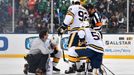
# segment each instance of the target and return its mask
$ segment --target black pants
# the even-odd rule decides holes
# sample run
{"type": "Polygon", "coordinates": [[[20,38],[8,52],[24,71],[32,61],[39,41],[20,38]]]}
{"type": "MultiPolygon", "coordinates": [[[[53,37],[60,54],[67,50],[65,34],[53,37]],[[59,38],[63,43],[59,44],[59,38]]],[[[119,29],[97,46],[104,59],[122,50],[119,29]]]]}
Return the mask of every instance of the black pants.
{"type": "Polygon", "coordinates": [[[46,71],[46,66],[47,60],[49,55],[47,53],[46,55],[42,54],[36,54],[34,55],[30,54],[26,56],[26,59],[28,63],[29,67],[29,72],[31,73],[35,73],[36,69],[39,68],[43,70],[45,73],[46,71]]]}

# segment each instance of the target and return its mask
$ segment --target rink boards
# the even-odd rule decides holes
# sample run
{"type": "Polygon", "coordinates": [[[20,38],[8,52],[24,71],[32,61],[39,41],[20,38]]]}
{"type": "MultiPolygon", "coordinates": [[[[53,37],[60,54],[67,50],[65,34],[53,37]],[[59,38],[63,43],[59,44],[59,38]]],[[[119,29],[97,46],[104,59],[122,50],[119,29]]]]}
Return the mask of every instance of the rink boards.
{"type": "MultiPolygon", "coordinates": [[[[105,54],[104,58],[108,58],[121,59],[134,59],[134,35],[132,34],[104,34],[103,37],[103,39],[105,47],[105,54]]],[[[25,57],[23,56],[27,54],[25,53],[28,53],[30,46],[31,43],[34,38],[38,38],[38,34],[1,34],[0,37],[0,57],[3,58],[20,58],[25,57]]],[[[68,39],[68,35],[63,35],[62,38],[56,34],[50,34],[49,37],[50,39],[53,36],[57,38],[57,42],[59,42],[59,47],[60,49],[64,49],[66,54],[67,50],[67,45],[68,39]]]]}

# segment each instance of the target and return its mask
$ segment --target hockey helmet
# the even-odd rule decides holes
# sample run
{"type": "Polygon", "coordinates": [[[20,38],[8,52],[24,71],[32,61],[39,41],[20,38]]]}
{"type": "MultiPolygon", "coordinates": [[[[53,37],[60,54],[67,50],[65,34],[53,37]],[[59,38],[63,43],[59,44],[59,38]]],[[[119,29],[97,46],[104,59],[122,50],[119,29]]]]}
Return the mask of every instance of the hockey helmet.
{"type": "Polygon", "coordinates": [[[56,45],[58,45],[59,41],[59,39],[57,35],[52,35],[51,38],[51,42],[56,45]]]}
{"type": "Polygon", "coordinates": [[[89,1],[90,0],[80,0],[80,2],[82,5],[86,5],[89,1]]]}

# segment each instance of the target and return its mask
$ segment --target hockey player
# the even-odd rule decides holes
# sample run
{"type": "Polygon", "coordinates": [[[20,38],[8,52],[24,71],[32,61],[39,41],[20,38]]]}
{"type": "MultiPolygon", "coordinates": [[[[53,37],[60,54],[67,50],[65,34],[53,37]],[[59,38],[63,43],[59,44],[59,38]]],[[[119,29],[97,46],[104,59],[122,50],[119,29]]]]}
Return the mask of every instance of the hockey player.
{"type": "Polygon", "coordinates": [[[85,41],[86,39],[86,49],[82,50],[81,49],[77,50],[74,48],[75,49],[74,54],[76,54],[78,56],[84,56],[88,57],[91,61],[91,65],[93,68],[93,72],[92,70],[93,75],[99,75],[100,73],[99,69],[101,68],[102,61],[104,50],[104,45],[102,39],[102,37],[99,31],[94,30],[93,28],[89,28],[89,24],[86,20],[86,22],[83,22],[82,27],[83,25],[84,29],[79,31],[78,34],[81,41],[82,43],[84,39],[85,41]]]}
{"type": "Polygon", "coordinates": [[[58,64],[61,57],[61,52],[59,48],[58,47],[58,40],[59,42],[58,37],[54,36],[52,36],[51,41],[54,41],[56,43],[56,47],[55,47],[53,52],[51,54],[51,58],[53,58],[53,71],[57,71],[56,72],[60,71],[60,69],[56,68],[57,63],[58,64]]]}
{"type": "MultiPolygon", "coordinates": [[[[88,10],[89,16],[89,21],[85,21],[82,23],[82,27],[84,27],[81,29],[85,28],[83,29],[85,30],[80,30],[78,33],[79,37],[81,41],[81,42],[85,42],[86,39],[87,50],[86,48],[86,50],[82,49],[84,50],[77,50],[74,48],[75,49],[77,53],[76,56],[78,53],[78,56],[87,56],[91,61],[90,60],[91,64],[91,65],[93,68],[93,75],[98,75],[100,74],[100,70],[99,69],[101,68],[102,60],[103,52],[104,48],[102,39],[101,28],[102,24],[100,16],[99,16],[94,7],[92,4],[89,4],[84,7],[88,10]]],[[[106,74],[104,73],[103,73],[104,75],[106,74]]]]}
{"type": "Polygon", "coordinates": [[[79,70],[80,64],[79,66],[80,62],[79,64],[80,61],[78,57],[75,57],[74,53],[73,55],[71,51],[72,47],[78,47],[79,45],[79,40],[78,33],[77,33],[80,29],[80,24],[84,21],[88,19],[88,13],[86,9],[81,5],[81,0],[71,0],[72,4],[68,9],[67,13],[64,20],[63,25],[58,28],[58,32],[59,34],[63,34],[66,29],[67,31],[67,27],[70,26],[70,31],[69,35],[70,34],[69,38],[68,47],[68,53],[69,59],[67,59],[71,62],[69,62],[70,66],[68,71],[67,69],[65,72],[66,74],[73,73],[75,72],[75,68],[71,66],[73,65],[72,64],[76,63],[77,71],[81,71],[79,70]]]}
{"type": "MultiPolygon", "coordinates": [[[[101,36],[101,38],[103,38],[102,35],[101,28],[102,26],[101,17],[98,13],[93,5],[89,3],[90,4],[85,5],[85,7],[88,11],[89,15],[89,20],[88,20],[91,25],[90,25],[92,29],[95,29],[93,30],[98,31],[101,36]]],[[[105,75],[105,73],[103,67],[102,68],[101,66],[100,71],[103,75],[105,75]]],[[[89,70],[92,71],[92,69],[89,70]]],[[[95,34],[94,36],[96,36],[95,34]]],[[[86,25],[86,27],[87,27],[87,26],[86,25]]]]}

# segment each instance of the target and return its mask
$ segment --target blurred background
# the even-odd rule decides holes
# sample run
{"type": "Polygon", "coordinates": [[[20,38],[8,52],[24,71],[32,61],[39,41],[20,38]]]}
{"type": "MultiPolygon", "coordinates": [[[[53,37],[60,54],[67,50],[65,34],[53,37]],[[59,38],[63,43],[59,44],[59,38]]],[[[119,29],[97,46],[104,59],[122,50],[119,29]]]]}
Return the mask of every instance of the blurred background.
{"type": "MultiPolygon", "coordinates": [[[[57,33],[56,29],[62,24],[68,8],[70,5],[70,0],[0,0],[0,33],[3,34],[17,33],[28,34],[35,34],[39,32],[41,30],[46,28],[49,29],[49,33],[57,33]]],[[[101,15],[103,24],[102,28],[102,32],[104,33],[111,34],[133,33],[134,33],[134,0],[88,0],[85,2],[90,3],[92,3],[96,8],[96,9],[99,13],[101,15]]]]}

